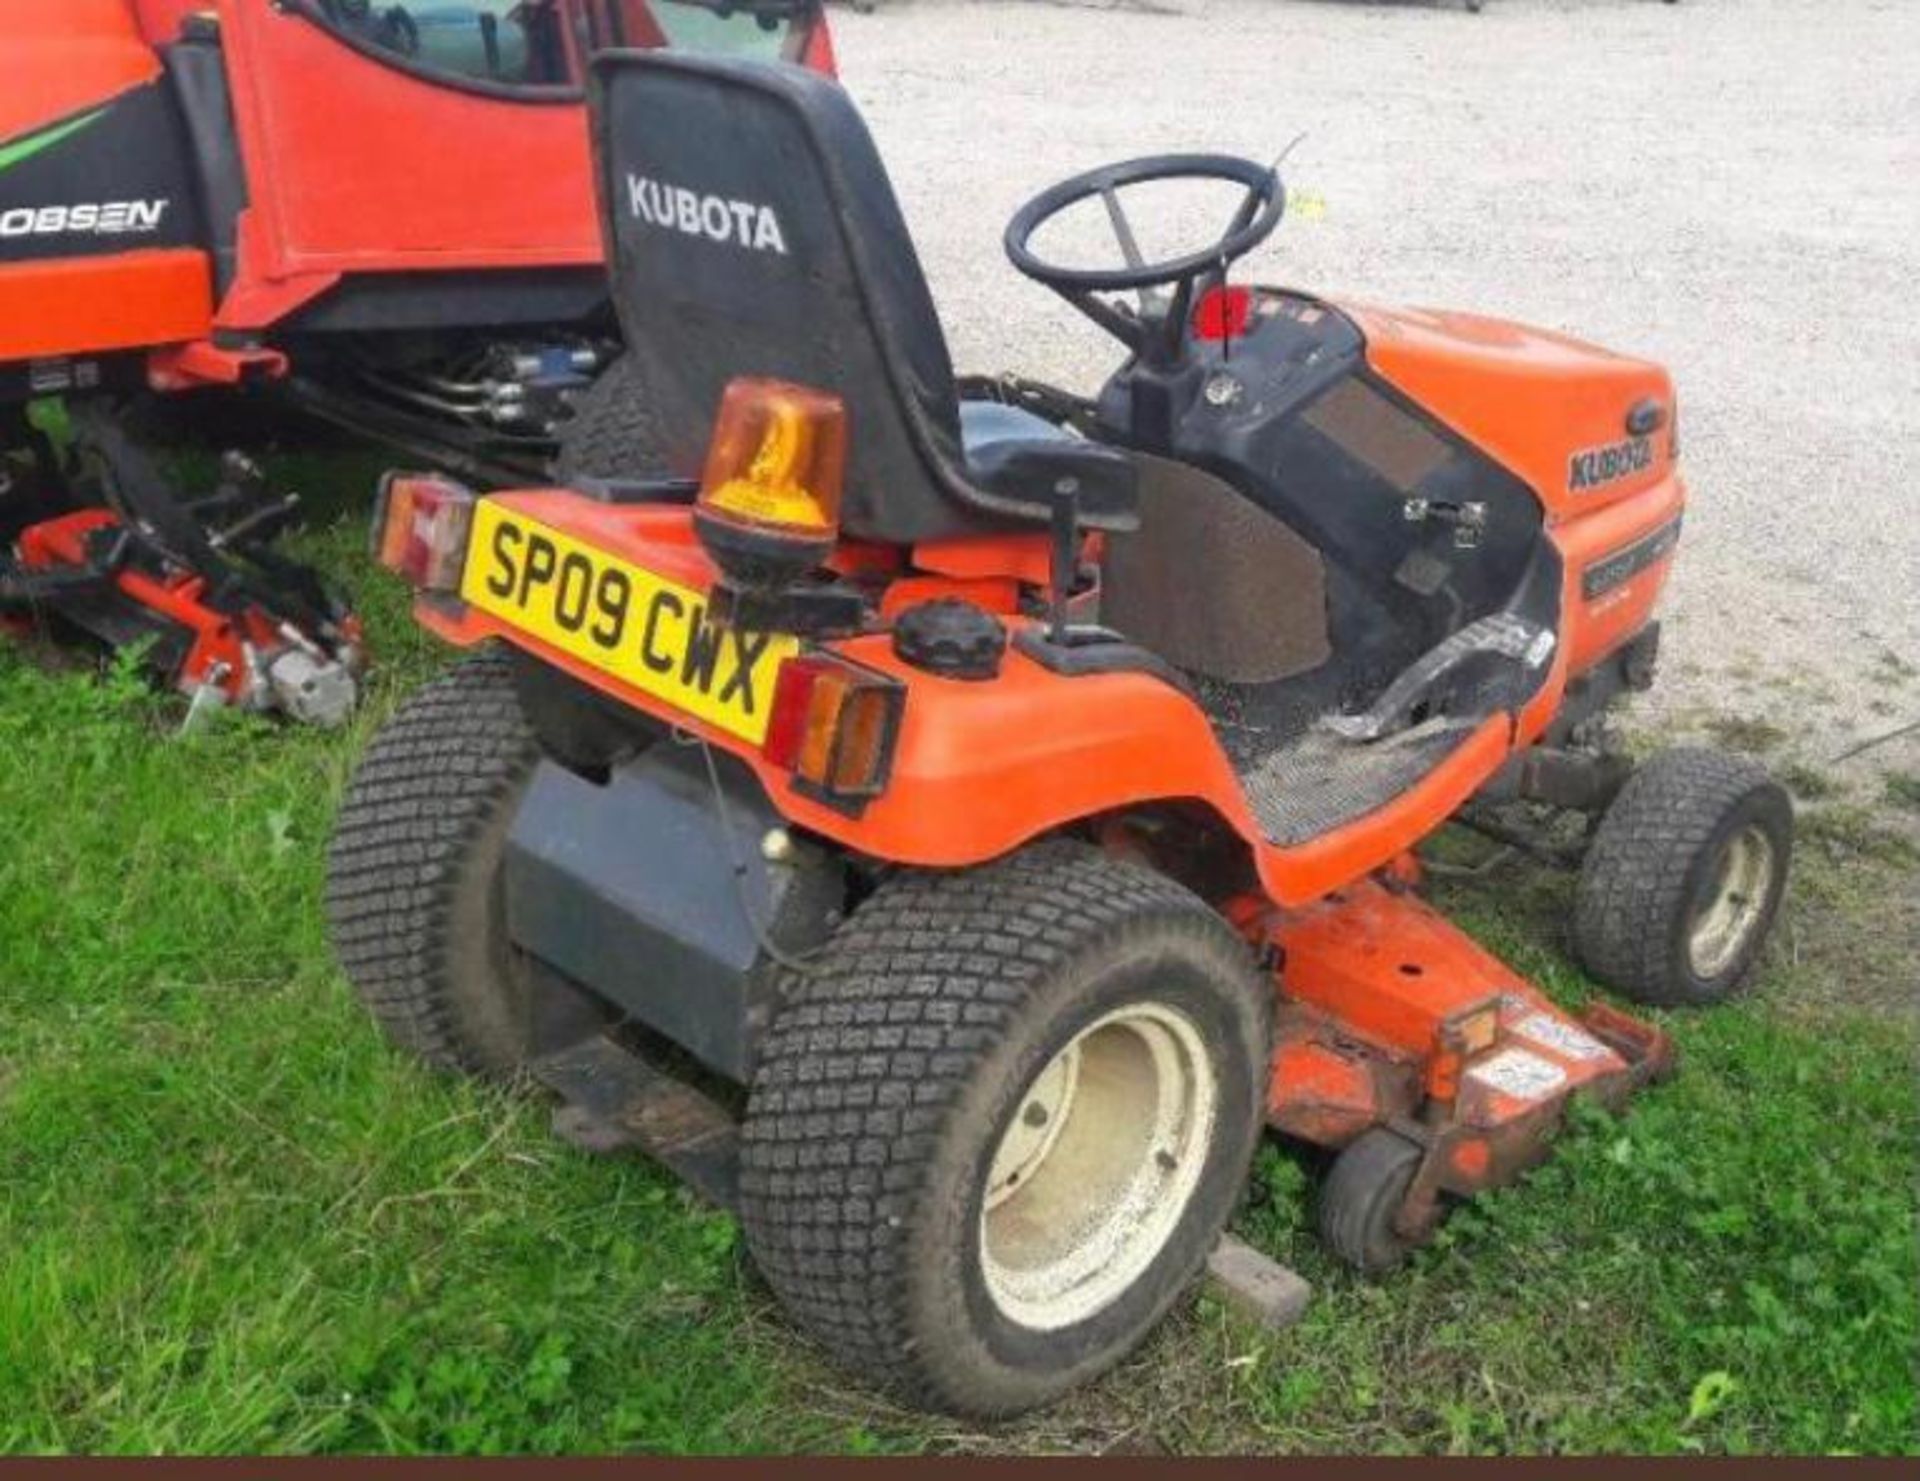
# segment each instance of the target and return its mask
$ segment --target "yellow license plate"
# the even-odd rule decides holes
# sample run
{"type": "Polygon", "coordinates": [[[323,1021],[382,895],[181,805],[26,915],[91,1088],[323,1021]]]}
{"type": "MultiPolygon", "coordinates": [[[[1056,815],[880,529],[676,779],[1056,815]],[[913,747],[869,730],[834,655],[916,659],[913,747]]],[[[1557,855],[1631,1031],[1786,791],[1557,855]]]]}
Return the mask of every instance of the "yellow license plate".
{"type": "Polygon", "coordinates": [[[487,498],[477,504],[461,594],[469,604],[587,664],[755,745],[766,737],[778,667],[799,648],[794,636],[724,628],[713,620],[706,597],[487,498]]]}

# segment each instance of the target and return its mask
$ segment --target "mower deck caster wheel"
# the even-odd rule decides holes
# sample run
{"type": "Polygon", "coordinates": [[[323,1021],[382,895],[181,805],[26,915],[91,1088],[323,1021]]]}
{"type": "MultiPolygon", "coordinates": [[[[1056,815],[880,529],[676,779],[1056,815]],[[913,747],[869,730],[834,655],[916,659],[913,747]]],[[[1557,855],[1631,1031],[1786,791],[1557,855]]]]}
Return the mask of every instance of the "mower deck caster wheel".
{"type": "Polygon", "coordinates": [[[761,1051],[742,1133],[741,1210],[749,1249],[791,1314],[851,1370],[919,1405],[986,1417],[1029,1410],[1109,1367],[1129,1352],[1198,1276],[1242,1192],[1259,1133],[1273,994],[1242,943],[1209,907],[1168,878],[1077,844],[1048,841],[973,870],[895,874],[851,916],[788,991],[761,1051]]]}
{"type": "Polygon", "coordinates": [[[1424,1149],[1400,1134],[1377,1127],[1362,1134],[1339,1153],[1323,1185],[1319,1202],[1319,1226],[1323,1241],[1338,1258],[1366,1275],[1381,1275],[1400,1265],[1425,1239],[1406,1236],[1395,1222],[1423,1157],[1424,1149]]]}
{"type": "Polygon", "coordinates": [[[1780,908],[1791,856],[1793,822],[1790,798],[1758,763],[1709,749],[1678,748],[1657,753],[1638,768],[1605,813],[1584,862],[1574,903],[1573,936],[1577,956],[1593,976],[1639,1002],[1660,1006],[1706,1006],[1722,1002],[1745,984],[1780,908]]]}

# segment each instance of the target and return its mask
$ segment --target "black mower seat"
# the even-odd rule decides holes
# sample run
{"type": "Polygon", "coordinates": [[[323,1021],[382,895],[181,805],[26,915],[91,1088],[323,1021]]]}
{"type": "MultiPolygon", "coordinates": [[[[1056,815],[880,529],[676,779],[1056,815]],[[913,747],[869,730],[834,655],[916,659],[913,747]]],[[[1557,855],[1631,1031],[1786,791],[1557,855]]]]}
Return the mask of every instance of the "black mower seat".
{"type": "MultiPolygon", "coordinates": [[[[1004,499],[1044,508],[1055,491],[1070,479],[1082,511],[1130,511],[1138,505],[1139,469],[1130,455],[1069,433],[1026,408],[990,401],[964,401],[959,404],[959,428],[962,459],[970,482],[1004,499]]],[[[1125,527],[1109,520],[1107,528],[1125,527]]]]}
{"type": "Polygon", "coordinates": [[[1072,438],[1013,407],[974,412],[976,435],[967,437],[945,336],[886,170],[859,113],[838,85],[803,68],[669,50],[601,52],[593,61],[594,122],[616,309],[661,432],[664,463],[676,472],[698,471],[725,384],[739,376],[769,376],[829,390],[847,407],[850,435],[841,527],[852,537],[903,545],[1047,523],[1063,484],[1076,491],[1080,519],[1089,529],[1126,529],[1136,524],[1132,464],[1121,452],[1072,438]]]}
{"type": "Polygon", "coordinates": [[[988,453],[994,444],[1013,440],[1072,441],[1071,434],[1026,408],[990,400],[961,401],[959,408],[962,450],[970,464],[979,454],[988,453]]]}

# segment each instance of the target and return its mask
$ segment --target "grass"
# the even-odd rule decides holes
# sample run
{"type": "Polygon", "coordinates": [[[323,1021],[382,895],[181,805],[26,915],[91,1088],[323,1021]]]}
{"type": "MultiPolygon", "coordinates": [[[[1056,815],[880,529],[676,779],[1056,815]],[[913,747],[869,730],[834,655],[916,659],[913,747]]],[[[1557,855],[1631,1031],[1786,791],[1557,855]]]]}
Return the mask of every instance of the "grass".
{"type": "Polygon", "coordinates": [[[1801,761],[1789,761],[1773,768],[1775,777],[1803,802],[1818,802],[1834,797],[1841,791],[1840,786],[1826,773],[1801,761]]]}
{"type": "MultiPolygon", "coordinates": [[[[1006,1429],[963,1427],[894,1410],[826,1366],[784,1324],[740,1257],[734,1228],[641,1161],[591,1161],[551,1139],[538,1106],[420,1072],[381,1044],[328,960],[318,906],[329,817],[358,747],[401,694],[444,658],[407,624],[400,591],[360,564],[358,517],[338,516],[305,544],[356,584],[383,668],[365,717],[333,737],[232,719],[178,739],[179,705],[150,697],[129,672],[61,671],[0,651],[0,818],[0,1243],[0,1451],[385,1451],[1085,1449],[1911,1451],[1915,1446],[1916,1137],[1912,849],[1843,807],[1813,813],[1788,924],[1754,994],[1722,1011],[1666,1017],[1684,1052],[1683,1072],[1616,1120],[1582,1115],[1552,1161],[1523,1183],[1461,1211],[1409,1270],[1373,1286],[1332,1268],[1311,1240],[1310,1159],[1277,1143],[1264,1150],[1241,1232],[1313,1279],[1319,1295],[1303,1325],[1278,1336],[1250,1329],[1206,1297],[1170,1322],[1121,1371],[1054,1411],[1006,1429]]],[[[1440,894],[1466,926],[1568,1001],[1590,991],[1560,955],[1566,880],[1516,866],[1440,894]]],[[[362,487],[361,472],[314,464],[308,482],[362,487]]]]}
{"type": "Polygon", "coordinates": [[[1705,725],[1706,731],[1715,742],[1726,749],[1762,755],[1774,750],[1789,738],[1786,731],[1763,719],[1745,716],[1725,715],[1710,718],[1705,725]]]}

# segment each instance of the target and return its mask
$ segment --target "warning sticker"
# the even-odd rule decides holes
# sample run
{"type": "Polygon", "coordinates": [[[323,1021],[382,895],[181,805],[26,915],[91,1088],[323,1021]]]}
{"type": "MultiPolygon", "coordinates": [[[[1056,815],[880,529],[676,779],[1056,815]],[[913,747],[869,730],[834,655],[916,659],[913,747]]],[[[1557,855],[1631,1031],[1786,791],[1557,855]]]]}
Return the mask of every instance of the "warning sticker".
{"type": "Polygon", "coordinates": [[[1472,1067],[1466,1076],[1506,1095],[1522,1099],[1538,1099],[1560,1088],[1567,1080],[1566,1072],[1558,1066],[1524,1049],[1508,1048],[1489,1059],[1472,1067]]]}
{"type": "Polygon", "coordinates": [[[1604,1057],[1609,1051],[1599,1040],[1577,1027],[1549,1013],[1543,1011],[1534,1013],[1514,1026],[1515,1032],[1572,1059],[1589,1060],[1604,1057]]]}

